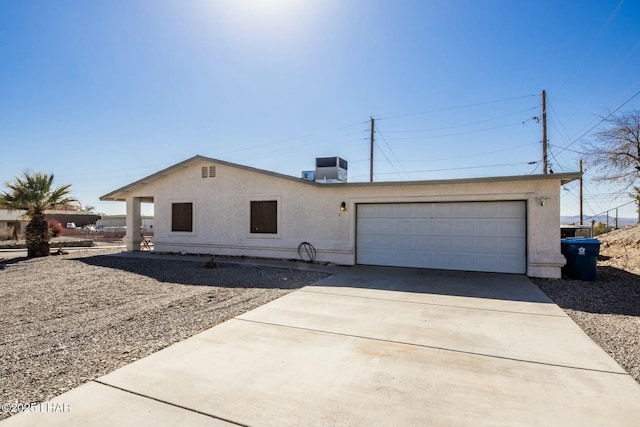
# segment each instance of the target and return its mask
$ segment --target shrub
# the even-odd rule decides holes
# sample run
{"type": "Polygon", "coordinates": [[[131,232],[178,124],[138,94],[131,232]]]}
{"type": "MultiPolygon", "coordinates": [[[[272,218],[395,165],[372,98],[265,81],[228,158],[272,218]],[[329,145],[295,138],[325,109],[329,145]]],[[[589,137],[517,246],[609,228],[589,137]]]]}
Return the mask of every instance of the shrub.
{"type": "Polygon", "coordinates": [[[49,227],[51,234],[52,237],[58,237],[63,235],[65,230],[61,223],[59,221],[55,220],[50,220],[49,222],[48,220],[49,227]]]}
{"type": "Polygon", "coordinates": [[[598,235],[604,234],[610,232],[613,228],[608,226],[602,223],[598,223],[593,226],[593,235],[594,237],[598,235]]]}

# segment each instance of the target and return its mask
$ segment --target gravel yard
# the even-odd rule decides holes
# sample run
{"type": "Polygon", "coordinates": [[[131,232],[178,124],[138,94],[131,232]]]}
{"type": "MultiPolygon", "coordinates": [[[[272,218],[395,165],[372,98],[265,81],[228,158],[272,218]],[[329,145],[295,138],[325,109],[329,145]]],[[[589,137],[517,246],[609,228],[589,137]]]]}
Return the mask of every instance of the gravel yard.
{"type": "MultiPolygon", "coordinates": [[[[61,256],[33,259],[16,258],[0,260],[0,403],[27,403],[44,401],[231,318],[268,302],[296,289],[327,277],[324,273],[227,265],[214,269],[204,268],[207,257],[201,262],[122,258],[85,251],[61,256]]],[[[11,415],[0,412],[0,420],[11,415]]]]}
{"type": "Polygon", "coordinates": [[[557,304],[598,344],[622,366],[640,384],[640,226],[635,228],[618,230],[596,237],[601,241],[600,256],[597,266],[597,280],[593,282],[586,282],[575,280],[558,280],[532,279],[536,284],[557,304]]]}
{"type": "MultiPolygon", "coordinates": [[[[0,403],[27,403],[44,401],[75,387],[281,296],[295,289],[327,277],[324,273],[227,265],[215,269],[203,268],[208,258],[198,262],[181,260],[139,259],[109,256],[95,250],[37,259],[0,259],[0,403]]],[[[531,279],[552,299],[596,342],[640,383],[640,226],[630,231],[619,230],[602,237],[601,259],[598,263],[598,279],[594,282],[567,280],[531,279]]],[[[10,415],[0,412],[0,420],[10,415]]]]}

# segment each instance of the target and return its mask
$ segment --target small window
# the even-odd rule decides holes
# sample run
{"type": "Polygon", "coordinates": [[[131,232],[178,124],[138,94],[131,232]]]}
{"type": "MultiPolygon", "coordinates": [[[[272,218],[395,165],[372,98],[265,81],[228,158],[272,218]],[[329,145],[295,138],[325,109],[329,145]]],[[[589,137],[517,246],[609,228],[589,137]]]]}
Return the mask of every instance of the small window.
{"type": "Polygon", "coordinates": [[[266,233],[277,234],[277,201],[251,201],[251,233],[266,233]]]}
{"type": "Polygon", "coordinates": [[[172,203],[172,226],[171,230],[174,232],[193,232],[193,203],[172,203]]]}
{"type": "Polygon", "coordinates": [[[216,177],[216,166],[209,166],[209,177],[216,177]]]}
{"type": "Polygon", "coordinates": [[[208,167],[205,166],[201,168],[201,177],[203,178],[207,178],[208,176],[208,167]]]}

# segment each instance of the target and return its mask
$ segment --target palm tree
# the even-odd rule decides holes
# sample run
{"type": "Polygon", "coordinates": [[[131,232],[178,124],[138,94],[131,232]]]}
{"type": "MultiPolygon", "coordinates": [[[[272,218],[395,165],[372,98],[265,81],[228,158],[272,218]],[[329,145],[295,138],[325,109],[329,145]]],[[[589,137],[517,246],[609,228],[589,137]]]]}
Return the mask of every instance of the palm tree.
{"type": "Polygon", "coordinates": [[[43,211],[56,207],[61,207],[77,201],[69,196],[70,184],[61,186],[57,188],[53,188],[54,175],[40,172],[33,172],[25,171],[21,177],[15,177],[13,182],[6,182],[5,186],[10,190],[0,193],[0,206],[12,210],[26,210],[25,214],[30,220],[25,229],[28,257],[48,256],[50,252],[50,233],[48,225],[43,211]]]}

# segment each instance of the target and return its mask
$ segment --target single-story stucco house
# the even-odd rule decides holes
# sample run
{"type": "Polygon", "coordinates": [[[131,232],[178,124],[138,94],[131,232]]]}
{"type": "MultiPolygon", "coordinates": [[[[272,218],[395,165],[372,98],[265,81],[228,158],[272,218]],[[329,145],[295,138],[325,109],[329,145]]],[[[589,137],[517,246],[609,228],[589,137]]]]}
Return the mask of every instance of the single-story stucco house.
{"type": "MultiPolygon", "coordinates": [[[[95,224],[98,229],[104,229],[126,227],[126,215],[103,215],[95,224]]],[[[141,224],[144,231],[147,232],[153,231],[153,216],[143,215],[141,218],[141,224]]]]}
{"type": "MultiPolygon", "coordinates": [[[[95,224],[100,217],[100,215],[94,213],[72,209],[66,210],[54,210],[50,209],[45,211],[45,217],[47,221],[58,221],[63,227],[68,223],[73,223],[78,227],[84,227],[88,225],[95,224]]],[[[19,236],[23,236],[26,226],[30,219],[26,215],[26,210],[12,210],[0,209],[0,239],[11,238],[14,225],[19,225],[17,232],[19,236]]]]}
{"type": "Polygon", "coordinates": [[[8,239],[12,237],[14,229],[14,226],[18,225],[18,229],[16,229],[17,234],[19,235],[23,234],[25,227],[28,221],[24,216],[25,212],[24,210],[14,210],[0,209],[0,240],[8,239]]]}
{"type": "Polygon", "coordinates": [[[298,248],[302,242],[309,242],[315,251],[315,261],[346,265],[358,264],[526,274],[533,277],[560,278],[565,259],[560,250],[560,185],[579,178],[581,173],[572,173],[419,181],[357,183],[335,182],[303,179],[197,155],[102,196],[101,201],[126,201],[127,250],[138,250],[140,243],[141,203],[154,203],[154,245],[156,251],[290,259],[299,258],[298,248]]]}

